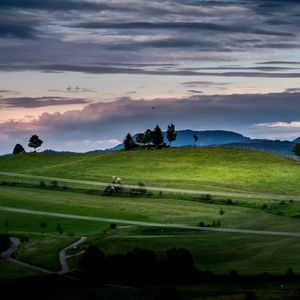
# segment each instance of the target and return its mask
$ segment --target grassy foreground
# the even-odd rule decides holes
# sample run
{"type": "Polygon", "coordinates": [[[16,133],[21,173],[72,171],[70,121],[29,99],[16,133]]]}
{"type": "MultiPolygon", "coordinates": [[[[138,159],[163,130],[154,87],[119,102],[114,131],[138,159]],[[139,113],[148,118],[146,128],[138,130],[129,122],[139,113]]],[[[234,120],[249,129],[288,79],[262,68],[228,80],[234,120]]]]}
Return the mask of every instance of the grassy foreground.
{"type": "MultiPolygon", "coordinates": [[[[292,237],[271,237],[230,233],[197,232],[184,230],[153,228],[148,228],[137,226],[118,225],[116,230],[105,231],[111,224],[105,223],[70,219],[46,216],[40,216],[0,211],[0,230],[22,237],[28,237],[29,241],[23,243],[17,254],[17,258],[55,271],[59,271],[58,253],[62,248],[70,244],[81,236],[90,236],[83,247],[93,244],[97,245],[108,255],[130,251],[135,247],[154,249],[160,257],[166,250],[172,247],[183,247],[189,250],[194,256],[196,265],[200,269],[208,269],[218,273],[226,273],[233,267],[243,274],[257,274],[268,271],[274,274],[284,273],[291,265],[294,270],[300,272],[300,261],[297,256],[300,251],[300,238],[292,237]],[[56,231],[57,223],[63,227],[63,234],[56,231]],[[41,222],[48,224],[44,230],[40,227],[41,222]]],[[[223,206],[192,201],[172,199],[133,198],[85,195],[77,193],[58,191],[10,187],[0,187],[0,206],[5,207],[23,208],[48,212],[53,212],[119,219],[167,223],[196,225],[201,221],[211,225],[215,221],[221,221],[221,227],[232,228],[298,232],[300,228],[300,220],[275,215],[256,209],[234,206],[223,206]],[[223,216],[219,214],[221,207],[225,212],[223,216]]],[[[77,266],[78,256],[71,260],[73,268],[77,266]]]]}

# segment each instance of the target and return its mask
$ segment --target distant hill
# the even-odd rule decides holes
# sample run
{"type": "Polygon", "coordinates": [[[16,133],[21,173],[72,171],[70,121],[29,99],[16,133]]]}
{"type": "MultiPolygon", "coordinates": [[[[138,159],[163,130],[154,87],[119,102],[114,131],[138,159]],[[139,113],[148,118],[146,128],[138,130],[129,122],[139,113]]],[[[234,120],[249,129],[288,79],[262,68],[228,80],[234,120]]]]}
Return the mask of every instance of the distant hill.
{"type": "MultiPolygon", "coordinates": [[[[193,137],[194,133],[199,137],[199,141],[197,142],[197,146],[221,145],[233,143],[242,143],[246,142],[250,140],[250,138],[246,137],[241,134],[230,131],[216,130],[198,131],[194,131],[189,129],[187,130],[180,130],[176,131],[177,136],[176,140],[172,144],[173,147],[193,146],[194,142],[193,137]]],[[[123,149],[123,145],[120,144],[110,150],[119,150],[123,149]]],[[[165,141],[167,142],[166,132],[164,132],[165,141]]]]}
{"type": "MultiPolygon", "coordinates": [[[[172,143],[172,147],[187,147],[195,145],[194,144],[193,136],[195,132],[199,138],[196,146],[206,146],[221,145],[227,147],[248,149],[252,150],[259,151],[274,153],[286,156],[294,156],[292,149],[296,143],[300,143],[300,137],[293,141],[270,140],[266,139],[252,139],[241,134],[236,132],[219,130],[195,131],[189,129],[185,130],[178,130],[176,140],[172,143]]],[[[120,144],[115,147],[107,150],[111,151],[123,150],[123,144],[120,144]]],[[[167,142],[166,133],[164,132],[165,141],[167,142]]]]}
{"type": "Polygon", "coordinates": [[[292,142],[296,143],[300,143],[300,137],[297,138],[292,142]]]}
{"type": "Polygon", "coordinates": [[[294,156],[292,150],[295,144],[294,142],[288,141],[273,140],[261,139],[254,139],[244,143],[233,143],[225,145],[223,146],[228,147],[237,148],[248,149],[256,151],[268,152],[282,155],[292,157],[290,156],[294,156]]]}

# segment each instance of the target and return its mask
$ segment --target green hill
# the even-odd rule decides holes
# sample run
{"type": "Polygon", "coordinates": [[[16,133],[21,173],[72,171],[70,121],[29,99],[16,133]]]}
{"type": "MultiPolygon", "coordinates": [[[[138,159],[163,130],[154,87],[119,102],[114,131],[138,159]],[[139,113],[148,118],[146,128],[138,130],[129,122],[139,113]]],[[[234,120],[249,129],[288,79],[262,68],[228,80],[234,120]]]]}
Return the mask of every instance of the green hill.
{"type": "Polygon", "coordinates": [[[300,167],[298,163],[285,157],[252,151],[214,147],[206,147],[204,148],[189,148],[141,151],[104,153],[94,154],[62,154],[30,153],[8,156],[0,158],[0,170],[2,171],[55,177],[108,182],[112,176],[122,177],[123,183],[134,184],[143,181],[146,185],[207,190],[258,192],[296,195],[300,194],[300,167]]]}

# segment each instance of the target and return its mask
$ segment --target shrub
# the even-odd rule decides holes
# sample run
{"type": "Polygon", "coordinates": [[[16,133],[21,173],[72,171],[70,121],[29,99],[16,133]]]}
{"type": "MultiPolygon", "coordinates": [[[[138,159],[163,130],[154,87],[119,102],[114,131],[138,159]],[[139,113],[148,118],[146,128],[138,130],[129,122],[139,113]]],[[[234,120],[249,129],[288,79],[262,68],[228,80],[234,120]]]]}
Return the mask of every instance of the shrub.
{"type": "Polygon", "coordinates": [[[55,180],[54,180],[50,182],[50,186],[53,188],[57,188],[58,186],[58,182],[55,180]]]}
{"type": "Polygon", "coordinates": [[[0,234],[0,252],[2,252],[9,248],[11,241],[10,243],[10,239],[8,235],[6,234],[0,234]]]}
{"type": "Polygon", "coordinates": [[[40,181],[39,186],[41,187],[45,187],[46,185],[44,181],[40,181]]]}
{"type": "Polygon", "coordinates": [[[117,227],[118,226],[114,223],[112,223],[111,225],[110,223],[110,228],[111,230],[115,230],[117,227]]]}

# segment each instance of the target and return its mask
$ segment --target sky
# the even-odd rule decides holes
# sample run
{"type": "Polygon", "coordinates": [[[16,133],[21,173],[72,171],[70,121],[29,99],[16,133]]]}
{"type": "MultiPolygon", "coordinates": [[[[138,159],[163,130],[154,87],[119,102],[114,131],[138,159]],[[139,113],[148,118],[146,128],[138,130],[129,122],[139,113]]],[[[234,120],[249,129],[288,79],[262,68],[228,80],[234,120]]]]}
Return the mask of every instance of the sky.
{"type": "Polygon", "coordinates": [[[127,132],[136,133],[159,124],[164,130],[172,121],[177,129],[210,130],[232,130],[254,138],[263,138],[292,140],[300,136],[300,0],[172,0],[166,1],[124,0],[0,0],[0,154],[10,153],[16,143],[21,143],[26,149],[31,134],[37,134],[44,142],[42,150],[49,149],[80,152],[113,147],[122,141],[127,132]]]}

